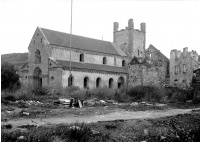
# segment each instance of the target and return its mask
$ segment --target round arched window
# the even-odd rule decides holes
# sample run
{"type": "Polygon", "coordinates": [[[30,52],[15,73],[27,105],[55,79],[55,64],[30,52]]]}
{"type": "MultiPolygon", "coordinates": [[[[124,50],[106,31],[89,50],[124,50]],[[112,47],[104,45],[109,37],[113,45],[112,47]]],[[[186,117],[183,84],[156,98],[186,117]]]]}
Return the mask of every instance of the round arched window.
{"type": "Polygon", "coordinates": [[[40,64],[41,62],[41,55],[39,50],[37,49],[35,52],[35,64],[40,64]]]}

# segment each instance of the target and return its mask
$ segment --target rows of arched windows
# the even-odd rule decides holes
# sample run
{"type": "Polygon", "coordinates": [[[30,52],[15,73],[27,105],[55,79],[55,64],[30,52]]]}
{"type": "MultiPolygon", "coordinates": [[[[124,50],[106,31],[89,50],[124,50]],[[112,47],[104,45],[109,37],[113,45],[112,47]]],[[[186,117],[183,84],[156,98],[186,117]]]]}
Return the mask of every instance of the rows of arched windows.
{"type": "MultiPolygon", "coordinates": [[[[84,77],[83,82],[83,87],[89,89],[89,77],[84,77]]],[[[118,88],[122,88],[120,87],[124,86],[124,79],[125,78],[121,77],[118,79],[117,86],[118,88]]],[[[101,88],[102,86],[102,81],[100,77],[99,76],[96,80],[96,88],[101,88]]],[[[74,84],[74,77],[72,76],[71,75],[68,79],[68,86],[73,86],[74,84]]],[[[111,90],[114,86],[114,82],[113,78],[110,78],[108,81],[108,86],[111,90]]]]}
{"type": "MultiPolygon", "coordinates": [[[[79,61],[82,62],[84,62],[84,54],[82,52],[79,57],[79,61]]],[[[107,64],[107,58],[105,57],[103,57],[102,63],[105,64],[107,64]]],[[[124,60],[122,60],[122,67],[125,67],[126,65],[126,61],[124,60]]],[[[115,59],[116,59],[116,58],[115,57],[115,59]]]]}

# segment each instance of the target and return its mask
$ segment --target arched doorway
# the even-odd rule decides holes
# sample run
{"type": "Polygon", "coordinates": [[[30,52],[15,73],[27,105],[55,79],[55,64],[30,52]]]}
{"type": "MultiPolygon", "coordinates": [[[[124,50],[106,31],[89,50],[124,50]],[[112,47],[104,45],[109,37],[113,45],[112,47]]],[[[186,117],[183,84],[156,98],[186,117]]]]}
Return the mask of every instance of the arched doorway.
{"type": "Polygon", "coordinates": [[[89,79],[90,78],[86,77],[84,79],[84,88],[90,89],[89,88],[89,79]]]}
{"type": "Polygon", "coordinates": [[[124,86],[124,78],[122,77],[121,76],[118,80],[118,87],[119,89],[124,86]]]}
{"type": "Polygon", "coordinates": [[[112,78],[110,78],[109,81],[109,87],[110,89],[113,88],[113,82],[114,82],[112,78]]]}
{"type": "Polygon", "coordinates": [[[102,87],[101,86],[101,78],[98,77],[96,80],[96,88],[102,87]]]}
{"type": "Polygon", "coordinates": [[[33,85],[35,88],[39,88],[42,87],[42,72],[40,68],[38,67],[36,67],[33,74],[33,85]]]}

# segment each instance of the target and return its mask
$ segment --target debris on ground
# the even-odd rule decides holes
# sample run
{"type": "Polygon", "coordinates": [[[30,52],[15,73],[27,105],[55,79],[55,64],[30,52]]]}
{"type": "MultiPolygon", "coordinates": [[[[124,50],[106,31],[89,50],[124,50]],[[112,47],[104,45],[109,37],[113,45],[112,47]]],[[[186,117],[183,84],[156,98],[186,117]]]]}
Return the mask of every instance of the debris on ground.
{"type": "Polygon", "coordinates": [[[55,105],[63,105],[69,107],[77,107],[82,108],[83,106],[83,100],[80,100],[72,98],[68,99],[64,98],[61,98],[55,101],[54,102],[55,105]]]}
{"type": "Polygon", "coordinates": [[[24,136],[20,136],[19,138],[18,136],[18,140],[24,140],[26,138],[24,136]]]}
{"type": "Polygon", "coordinates": [[[32,125],[29,124],[25,125],[17,126],[18,128],[22,128],[29,129],[37,127],[37,125],[32,125]]]}
{"type": "Polygon", "coordinates": [[[29,116],[29,113],[27,112],[22,112],[23,115],[29,116]]]}
{"type": "Polygon", "coordinates": [[[31,100],[29,101],[19,100],[13,103],[19,104],[22,103],[22,104],[35,105],[39,105],[44,104],[38,101],[31,100]]]}
{"type": "Polygon", "coordinates": [[[136,106],[140,104],[138,102],[134,102],[129,105],[134,106],[136,106]]]}

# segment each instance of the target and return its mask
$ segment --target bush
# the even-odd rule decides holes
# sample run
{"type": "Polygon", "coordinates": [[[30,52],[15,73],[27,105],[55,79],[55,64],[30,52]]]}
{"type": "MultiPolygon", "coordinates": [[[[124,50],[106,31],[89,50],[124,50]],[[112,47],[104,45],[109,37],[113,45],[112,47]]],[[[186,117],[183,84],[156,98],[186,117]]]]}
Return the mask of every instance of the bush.
{"type": "Polygon", "coordinates": [[[116,90],[115,93],[114,99],[115,101],[123,103],[124,102],[129,102],[130,100],[130,98],[127,94],[127,88],[123,87],[124,88],[118,89],[116,90]]]}
{"type": "Polygon", "coordinates": [[[128,89],[127,93],[132,99],[130,100],[135,101],[143,101],[156,102],[160,102],[162,101],[165,94],[165,90],[162,88],[155,87],[151,86],[135,86],[137,87],[132,87],[128,89]]]}
{"type": "Polygon", "coordinates": [[[39,88],[35,88],[32,90],[32,94],[36,95],[37,96],[43,96],[48,95],[50,91],[49,90],[47,87],[37,87],[39,88]]]}
{"type": "Polygon", "coordinates": [[[13,95],[7,95],[9,96],[5,96],[3,99],[3,100],[15,102],[17,100],[15,96],[13,95]]]}

